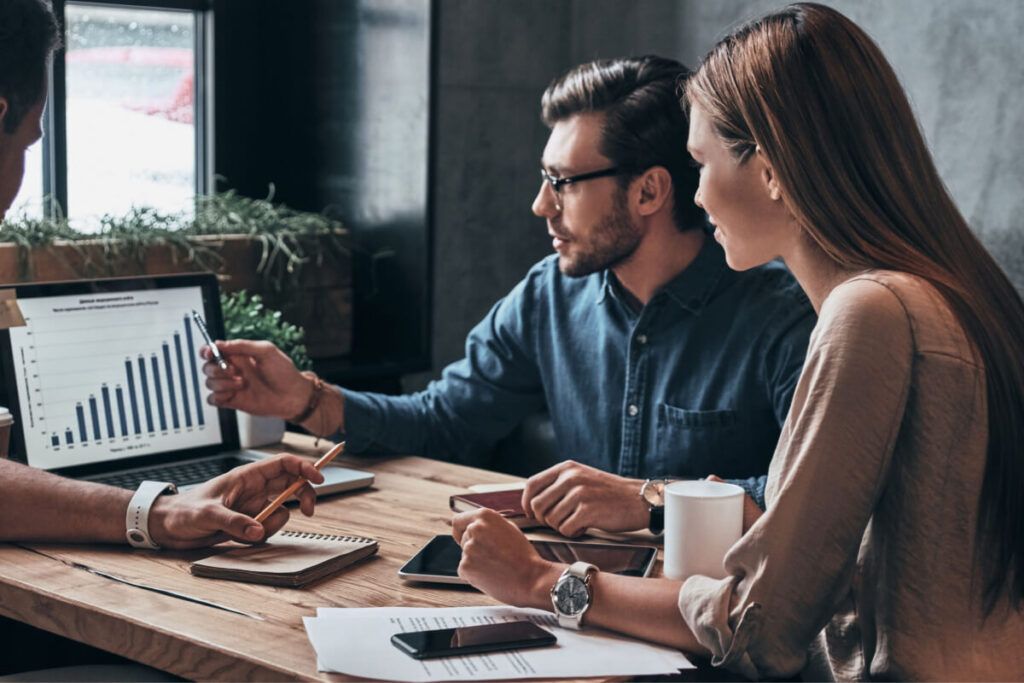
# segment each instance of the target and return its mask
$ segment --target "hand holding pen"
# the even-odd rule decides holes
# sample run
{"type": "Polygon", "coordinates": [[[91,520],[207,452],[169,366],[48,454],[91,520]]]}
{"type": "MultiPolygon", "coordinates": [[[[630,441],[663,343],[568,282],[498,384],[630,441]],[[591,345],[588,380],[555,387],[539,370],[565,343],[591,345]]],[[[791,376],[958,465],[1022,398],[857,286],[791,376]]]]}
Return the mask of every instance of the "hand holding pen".
{"type": "Polygon", "coordinates": [[[191,313],[192,318],[199,330],[205,342],[210,349],[213,359],[222,370],[228,371],[228,365],[217,346],[211,338],[204,320],[194,308],[191,313]]]}
{"type": "Polygon", "coordinates": [[[270,342],[243,340],[218,341],[217,347],[223,358],[227,359],[227,370],[218,362],[211,346],[202,349],[201,356],[206,361],[203,367],[207,387],[212,393],[206,398],[210,404],[225,408],[240,410],[254,415],[273,416],[288,419],[302,412],[308,404],[313,390],[313,383],[297,369],[291,359],[270,342]]]}
{"type": "MultiPolygon", "coordinates": [[[[265,506],[261,512],[254,517],[255,521],[262,523],[275,511],[304,486],[310,483],[308,479],[299,479],[290,486],[279,494],[275,499],[265,506]]],[[[345,442],[340,442],[331,449],[315,462],[313,466],[318,473],[328,464],[344,451],[345,446],[345,442]]]]}

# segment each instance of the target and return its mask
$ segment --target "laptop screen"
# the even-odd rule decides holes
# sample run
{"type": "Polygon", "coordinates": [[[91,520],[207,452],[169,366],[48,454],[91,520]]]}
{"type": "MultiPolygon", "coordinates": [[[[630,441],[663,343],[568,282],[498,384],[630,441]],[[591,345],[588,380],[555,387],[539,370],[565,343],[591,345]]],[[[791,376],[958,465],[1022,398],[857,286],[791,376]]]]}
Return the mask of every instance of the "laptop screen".
{"type": "Polygon", "coordinates": [[[183,451],[205,451],[207,446],[221,446],[224,440],[221,411],[208,404],[199,348],[205,343],[191,316],[193,309],[208,318],[211,335],[220,333],[219,305],[214,304],[216,283],[212,276],[189,276],[174,278],[147,278],[131,287],[131,280],[94,281],[88,284],[18,286],[18,304],[27,325],[10,329],[4,365],[9,399],[12,381],[18,398],[15,409],[21,452],[16,455],[31,466],[52,470],[132,459],[183,451]]]}

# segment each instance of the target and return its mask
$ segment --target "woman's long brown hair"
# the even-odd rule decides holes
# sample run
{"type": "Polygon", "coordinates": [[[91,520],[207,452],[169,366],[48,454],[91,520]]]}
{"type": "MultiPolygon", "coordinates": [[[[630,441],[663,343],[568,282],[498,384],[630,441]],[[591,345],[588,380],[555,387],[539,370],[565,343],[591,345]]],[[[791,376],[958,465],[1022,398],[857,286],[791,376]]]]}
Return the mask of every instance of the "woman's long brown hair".
{"type": "Polygon", "coordinates": [[[798,3],[739,28],[713,48],[686,86],[686,98],[707,113],[718,135],[742,163],[760,146],[785,191],[788,208],[813,240],[841,266],[854,269],[877,268],[907,272],[927,280],[945,297],[984,367],[988,410],[987,460],[979,503],[975,554],[982,573],[984,614],[990,614],[1004,594],[1019,611],[1024,591],[1024,303],[1006,276],[972,233],[939,176],[902,86],[877,45],[855,24],[836,10],[813,3],[798,3]]]}

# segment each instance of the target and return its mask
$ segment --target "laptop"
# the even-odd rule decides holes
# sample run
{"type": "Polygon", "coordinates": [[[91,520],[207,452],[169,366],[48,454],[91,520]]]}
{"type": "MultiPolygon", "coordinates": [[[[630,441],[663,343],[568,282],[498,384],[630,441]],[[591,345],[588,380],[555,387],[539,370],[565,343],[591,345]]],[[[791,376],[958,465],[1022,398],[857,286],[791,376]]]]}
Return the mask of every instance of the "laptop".
{"type": "MultiPolygon", "coordinates": [[[[271,456],[240,448],[235,411],[210,406],[199,351],[204,341],[190,314],[200,310],[214,339],[225,338],[216,275],[205,273],[11,285],[26,325],[0,331],[0,372],[7,405],[15,420],[11,438],[11,458],[55,474],[135,489],[144,480],[169,481],[185,490],[240,465],[271,456]]],[[[332,465],[324,468],[325,482],[314,487],[319,495],[372,486],[374,474],[332,465]]]]}

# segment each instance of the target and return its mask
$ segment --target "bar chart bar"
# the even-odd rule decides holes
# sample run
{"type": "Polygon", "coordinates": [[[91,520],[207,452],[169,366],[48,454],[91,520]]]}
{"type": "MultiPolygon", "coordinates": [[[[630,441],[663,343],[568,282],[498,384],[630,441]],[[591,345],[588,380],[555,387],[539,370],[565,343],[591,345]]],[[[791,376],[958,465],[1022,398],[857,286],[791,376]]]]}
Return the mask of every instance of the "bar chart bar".
{"type": "Polygon", "coordinates": [[[121,433],[122,437],[126,437],[128,434],[127,421],[125,411],[125,406],[122,387],[119,385],[115,387],[116,401],[119,413],[121,433]]]}
{"type": "Polygon", "coordinates": [[[125,363],[126,377],[127,381],[129,398],[132,412],[134,433],[137,435],[141,434],[140,419],[135,390],[132,364],[130,360],[126,358],[125,363]]]}
{"type": "Polygon", "coordinates": [[[78,421],[80,440],[83,444],[88,441],[84,411],[82,404],[79,401],[76,405],[76,410],[78,421]]]}
{"type": "Polygon", "coordinates": [[[150,396],[144,359],[141,355],[137,359],[146,417],[147,431],[150,433],[154,432],[154,426],[151,407],[150,396]]]}
{"type": "Polygon", "coordinates": [[[109,438],[115,438],[114,425],[110,399],[110,394],[107,386],[104,382],[101,386],[102,399],[104,408],[106,425],[109,438]]]}
{"type": "Polygon", "coordinates": [[[179,429],[180,427],[174,383],[173,375],[170,358],[169,346],[167,342],[163,342],[162,347],[166,376],[169,398],[169,405],[174,429],[179,429]]]}
{"type": "Polygon", "coordinates": [[[74,440],[72,430],[68,427],[65,432],[65,440],[67,445],[69,446],[74,444],[74,440]]]}
{"type": "Polygon", "coordinates": [[[153,379],[157,403],[159,421],[161,431],[167,431],[167,422],[164,407],[163,395],[160,378],[159,365],[156,354],[151,354],[151,367],[153,374],[153,379]]]}
{"type": "Polygon", "coordinates": [[[59,447],[60,444],[59,439],[57,434],[52,434],[51,439],[51,445],[54,447],[59,447]]]}
{"type": "Polygon", "coordinates": [[[174,375],[171,369],[171,349],[165,341],[163,344],[164,350],[164,370],[167,371],[167,392],[170,397],[171,409],[171,421],[174,425],[174,429],[181,429],[181,424],[178,420],[178,402],[177,398],[174,394],[174,375]]]}
{"type": "Polygon", "coordinates": [[[90,395],[88,400],[92,419],[94,439],[98,441],[102,439],[100,431],[100,426],[99,417],[96,399],[94,395],[90,395]]]}
{"type": "Polygon", "coordinates": [[[182,351],[181,341],[179,333],[175,332],[173,336],[174,340],[175,350],[179,373],[179,385],[181,393],[181,399],[186,427],[192,427],[191,409],[189,403],[186,388],[186,383],[185,368],[182,351]]]}
{"type": "Polygon", "coordinates": [[[199,426],[204,426],[205,420],[199,386],[199,375],[197,365],[197,355],[194,347],[190,317],[186,315],[184,318],[184,326],[185,330],[188,354],[190,360],[192,377],[193,395],[195,402],[197,422],[199,426]]]}

